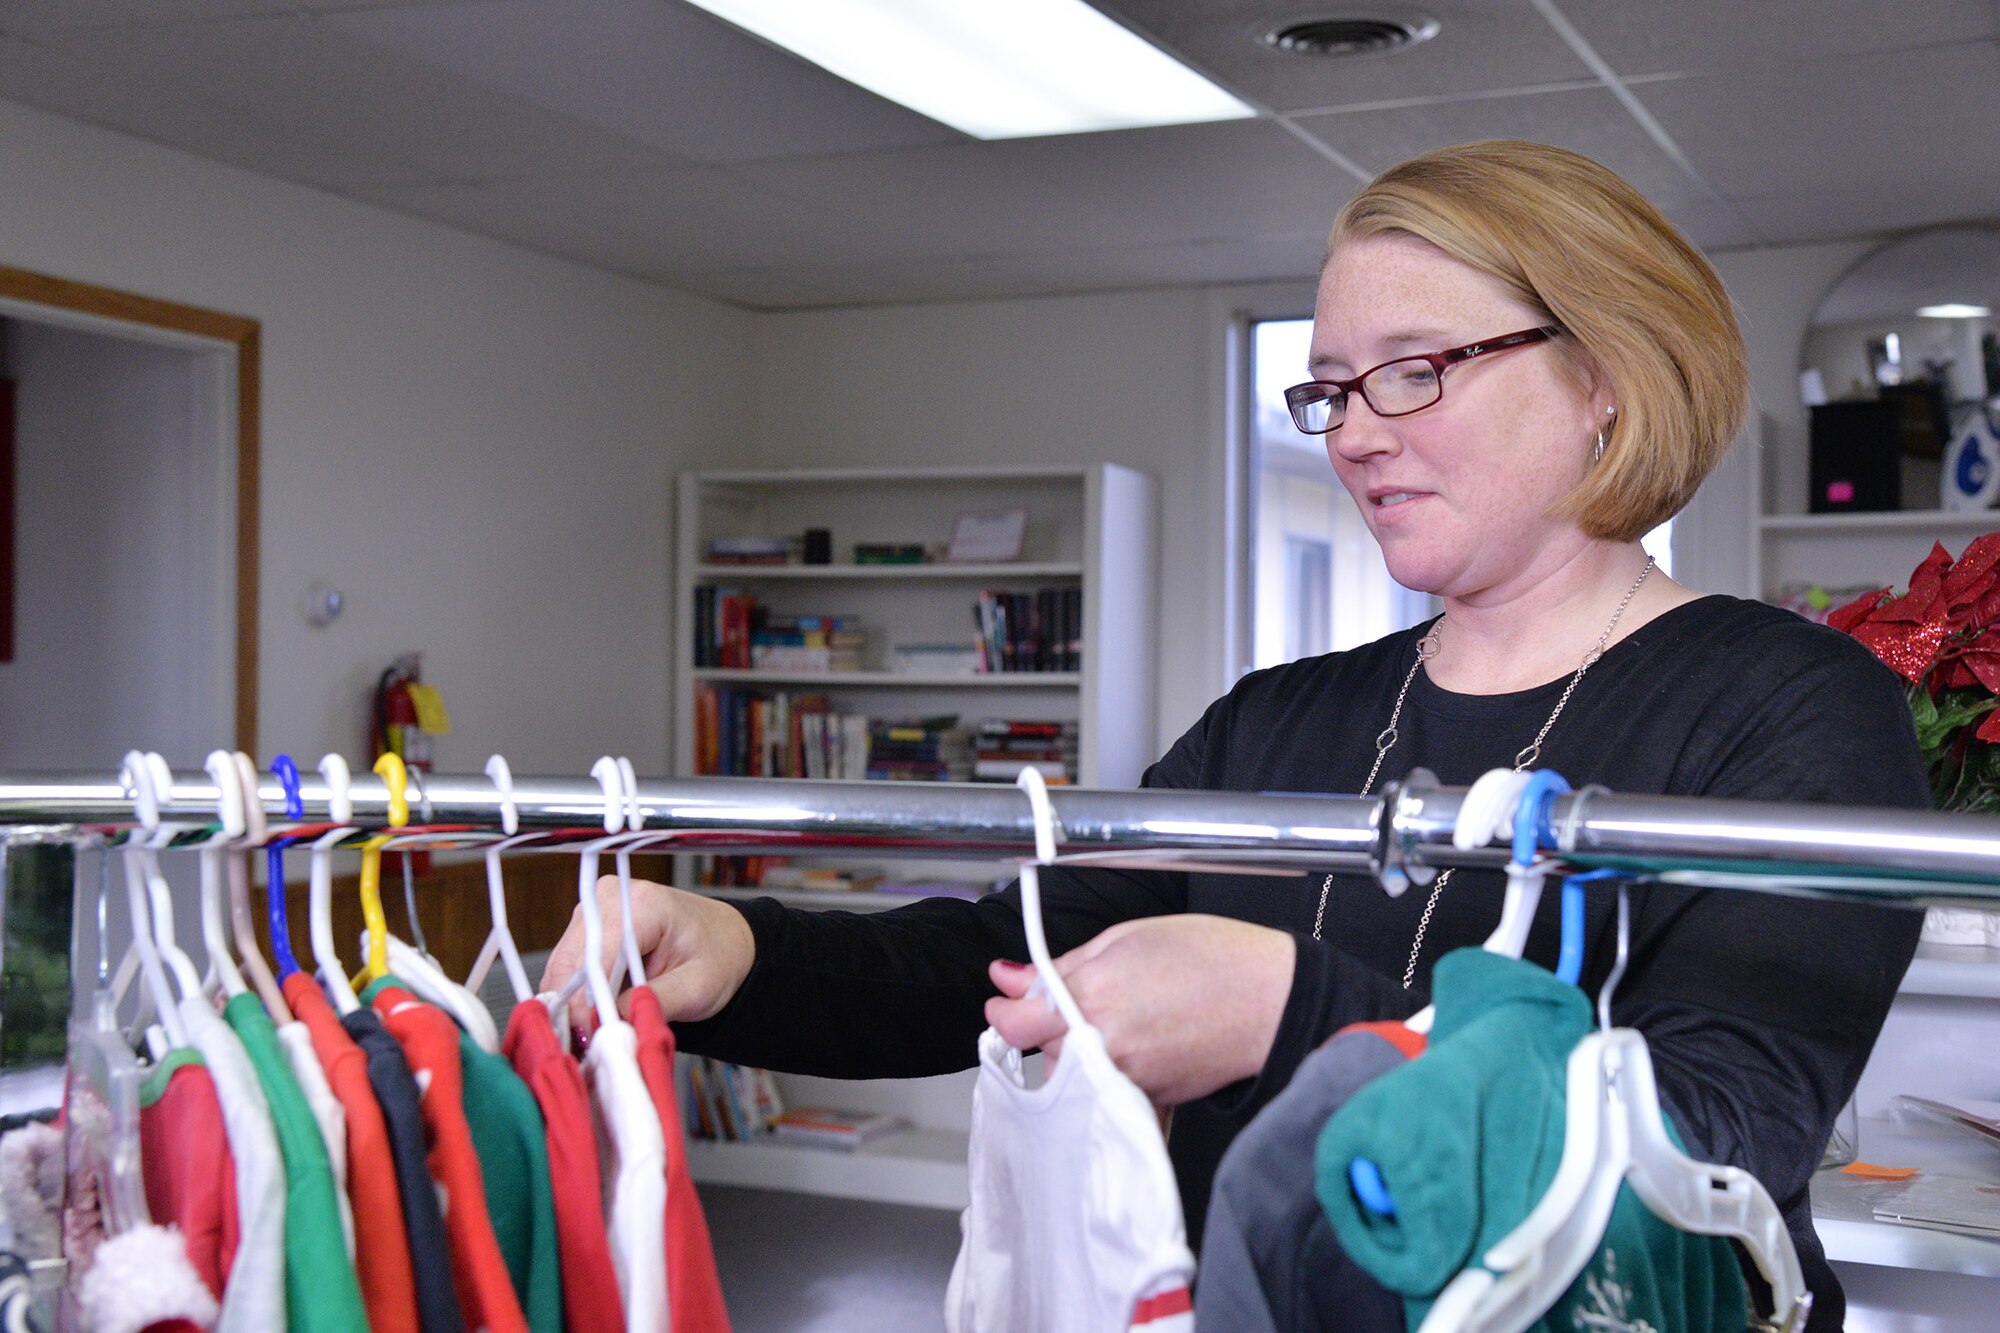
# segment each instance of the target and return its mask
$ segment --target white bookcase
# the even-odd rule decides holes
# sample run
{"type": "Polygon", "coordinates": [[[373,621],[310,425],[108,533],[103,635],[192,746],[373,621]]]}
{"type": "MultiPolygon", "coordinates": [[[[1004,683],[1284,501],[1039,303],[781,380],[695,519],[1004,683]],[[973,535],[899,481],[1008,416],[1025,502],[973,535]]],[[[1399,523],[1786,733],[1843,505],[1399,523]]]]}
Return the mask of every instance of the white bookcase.
{"type": "MultiPolygon", "coordinates": [[[[983,718],[1076,720],[1080,786],[1132,787],[1155,756],[1156,532],[1154,482],[1147,476],[1114,464],[1071,467],[738,471],[685,474],[678,483],[673,648],[674,767],[681,776],[695,773],[695,682],[822,692],[841,710],[881,717],[957,714],[969,724],[983,718]],[[972,641],[974,594],[983,589],[1026,591],[1053,585],[1082,590],[1082,650],[1080,671],[911,676],[889,670],[891,643],[972,641]],[[702,586],[740,589],[780,613],[820,613],[856,617],[869,636],[862,671],[792,672],[696,667],[694,594],[702,586]],[[942,544],[961,512],[1017,508],[1030,512],[1022,558],[1005,564],[856,565],[854,542],[942,544]],[[800,536],[808,527],[831,530],[834,564],[712,567],[703,560],[712,536],[800,536]]],[[[690,1143],[690,1168],[701,1181],[950,1208],[965,1206],[965,1148],[973,1078],[969,1072],[930,1079],[841,1082],[780,1075],[787,1103],[895,1111],[915,1126],[850,1154],[778,1144],[690,1143]]],[[[909,899],[869,893],[768,893],[801,907],[880,911],[909,899]]],[[[931,861],[927,876],[993,879],[1005,868],[931,861]]],[[[719,898],[759,896],[763,890],[714,890],[719,898]]]]}

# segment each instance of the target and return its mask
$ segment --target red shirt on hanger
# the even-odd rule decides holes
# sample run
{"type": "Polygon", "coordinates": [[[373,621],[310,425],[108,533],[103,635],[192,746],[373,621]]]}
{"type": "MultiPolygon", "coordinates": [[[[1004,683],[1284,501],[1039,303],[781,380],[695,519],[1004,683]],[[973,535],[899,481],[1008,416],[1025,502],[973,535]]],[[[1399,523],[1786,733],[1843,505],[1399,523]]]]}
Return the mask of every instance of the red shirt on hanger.
{"type": "Polygon", "coordinates": [[[422,1109],[430,1141],[429,1166],[439,1186],[457,1291],[467,1327],[489,1333],[529,1333],[488,1213],[482,1175],[464,1112],[458,1028],[442,1010],[417,1000],[408,992],[390,984],[375,991],[371,1003],[401,1046],[422,1091],[422,1109]]]}
{"type": "Polygon", "coordinates": [[[642,984],[630,992],[629,1019],[637,1035],[639,1069],[662,1122],[668,1165],[666,1224],[666,1257],[672,1327],[679,1333],[727,1333],[730,1327],[703,1210],[687,1165],[683,1122],[678,1108],[674,1078],[675,1040],[655,993],[642,984]]]}
{"type": "Polygon", "coordinates": [[[356,1268],[371,1329],[381,1333],[419,1328],[413,1267],[386,1122],[368,1077],[366,1055],[343,1028],[338,1015],[313,979],[296,971],[285,978],[282,991],[296,1018],[305,1024],[330,1088],[345,1112],[347,1140],[347,1188],[355,1222],[356,1268]]]}
{"type": "Polygon", "coordinates": [[[144,1193],[154,1222],[179,1228],[190,1265],[219,1301],[237,1249],[239,1220],[234,1166],[213,1078],[194,1050],[172,1051],[149,1079],[141,1097],[140,1124],[141,1163],[144,1193]]]}
{"type": "Polygon", "coordinates": [[[571,1330],[623,1329],[625,1320],[603,1212],[600,1160],[584,1081],[576,1060],[561,1047],[545,1004],[532,998],[518,1003],[510,1018],[502,1047],[514,1069],[532,1091],[543,1114],[556,1217],[567,1325],[571,1330]]]}

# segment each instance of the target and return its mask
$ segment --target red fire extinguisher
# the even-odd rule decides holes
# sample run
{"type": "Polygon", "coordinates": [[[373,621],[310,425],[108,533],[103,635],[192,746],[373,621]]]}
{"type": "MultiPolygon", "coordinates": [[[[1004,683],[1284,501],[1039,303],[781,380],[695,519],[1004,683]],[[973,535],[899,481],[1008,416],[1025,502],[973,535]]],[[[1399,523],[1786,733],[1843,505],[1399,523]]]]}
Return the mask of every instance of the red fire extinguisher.
{"type": "MultiPolygon", "coordinates": [[[[438,689],[422,680],[420,654],[413,652],[401,655],[381,674],[371,703],[370,744],[374,756],[395,752],[409,768],[427,774],[433,769],[433,737],[451,730],[438,689]]],[[[409,867],[414,874],[428,874],[431,859],[427,852],[409,853],[409,867]]]]}

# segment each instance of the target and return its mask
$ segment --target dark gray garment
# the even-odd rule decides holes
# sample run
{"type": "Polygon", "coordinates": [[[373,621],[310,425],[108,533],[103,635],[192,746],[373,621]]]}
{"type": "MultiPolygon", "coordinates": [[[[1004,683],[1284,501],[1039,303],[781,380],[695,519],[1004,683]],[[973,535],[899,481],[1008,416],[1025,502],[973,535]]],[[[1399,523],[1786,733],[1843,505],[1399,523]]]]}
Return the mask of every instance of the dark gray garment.
{"type": "Polygon", "coordinates": [[[1377,1284],[1339,1245],[1314,1192],[1314,1146],[1328,1119],[1360,1088],[1407,1060],[1392,1043],[1371,1031],[1353,1030],[1338,1034],[1303,1060],[1289,1083],[1231,1143],[1218,1168],[1206,1218],[1195,1295],[1196,1328],[1226,1333],[1294,1333],[1301,1330],[1341,1330],[1345,1333],[1405,1332],[1403,1298],[1377,1284]]]}

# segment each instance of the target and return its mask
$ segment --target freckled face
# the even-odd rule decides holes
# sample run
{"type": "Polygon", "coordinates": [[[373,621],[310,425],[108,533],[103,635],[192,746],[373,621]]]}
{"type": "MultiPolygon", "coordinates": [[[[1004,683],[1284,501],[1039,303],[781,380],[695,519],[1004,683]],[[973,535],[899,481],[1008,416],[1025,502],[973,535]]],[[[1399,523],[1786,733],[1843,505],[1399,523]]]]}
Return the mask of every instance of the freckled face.
{"type": "MultiPolygon", "coordinates": [[[[1587,540],[1573,523],[1558,521],[1548,513],[1583,477],[1609,395],[1584,393],[1563,373],[1556,346],[1546,342],[1501,351],[1455,365],[1442,375],[1443,400],[1412,415],[1378,418],[1359,393],[1350,394],[1343,426],[1326,436],[1330,461],[1381,545],[1391,575],[1406,587],[1462,600],[1500,589],[1566,557],[1587,540]]],[[[1316,379],[1346,379],[1396,357],[1436,352],[1551,323],[1547,315],[1513,297],[1495,280],[1413,237],[1381,236],[1347,242],[1335,252],[1321,276],[1308,372],[1316,379]]]]}

